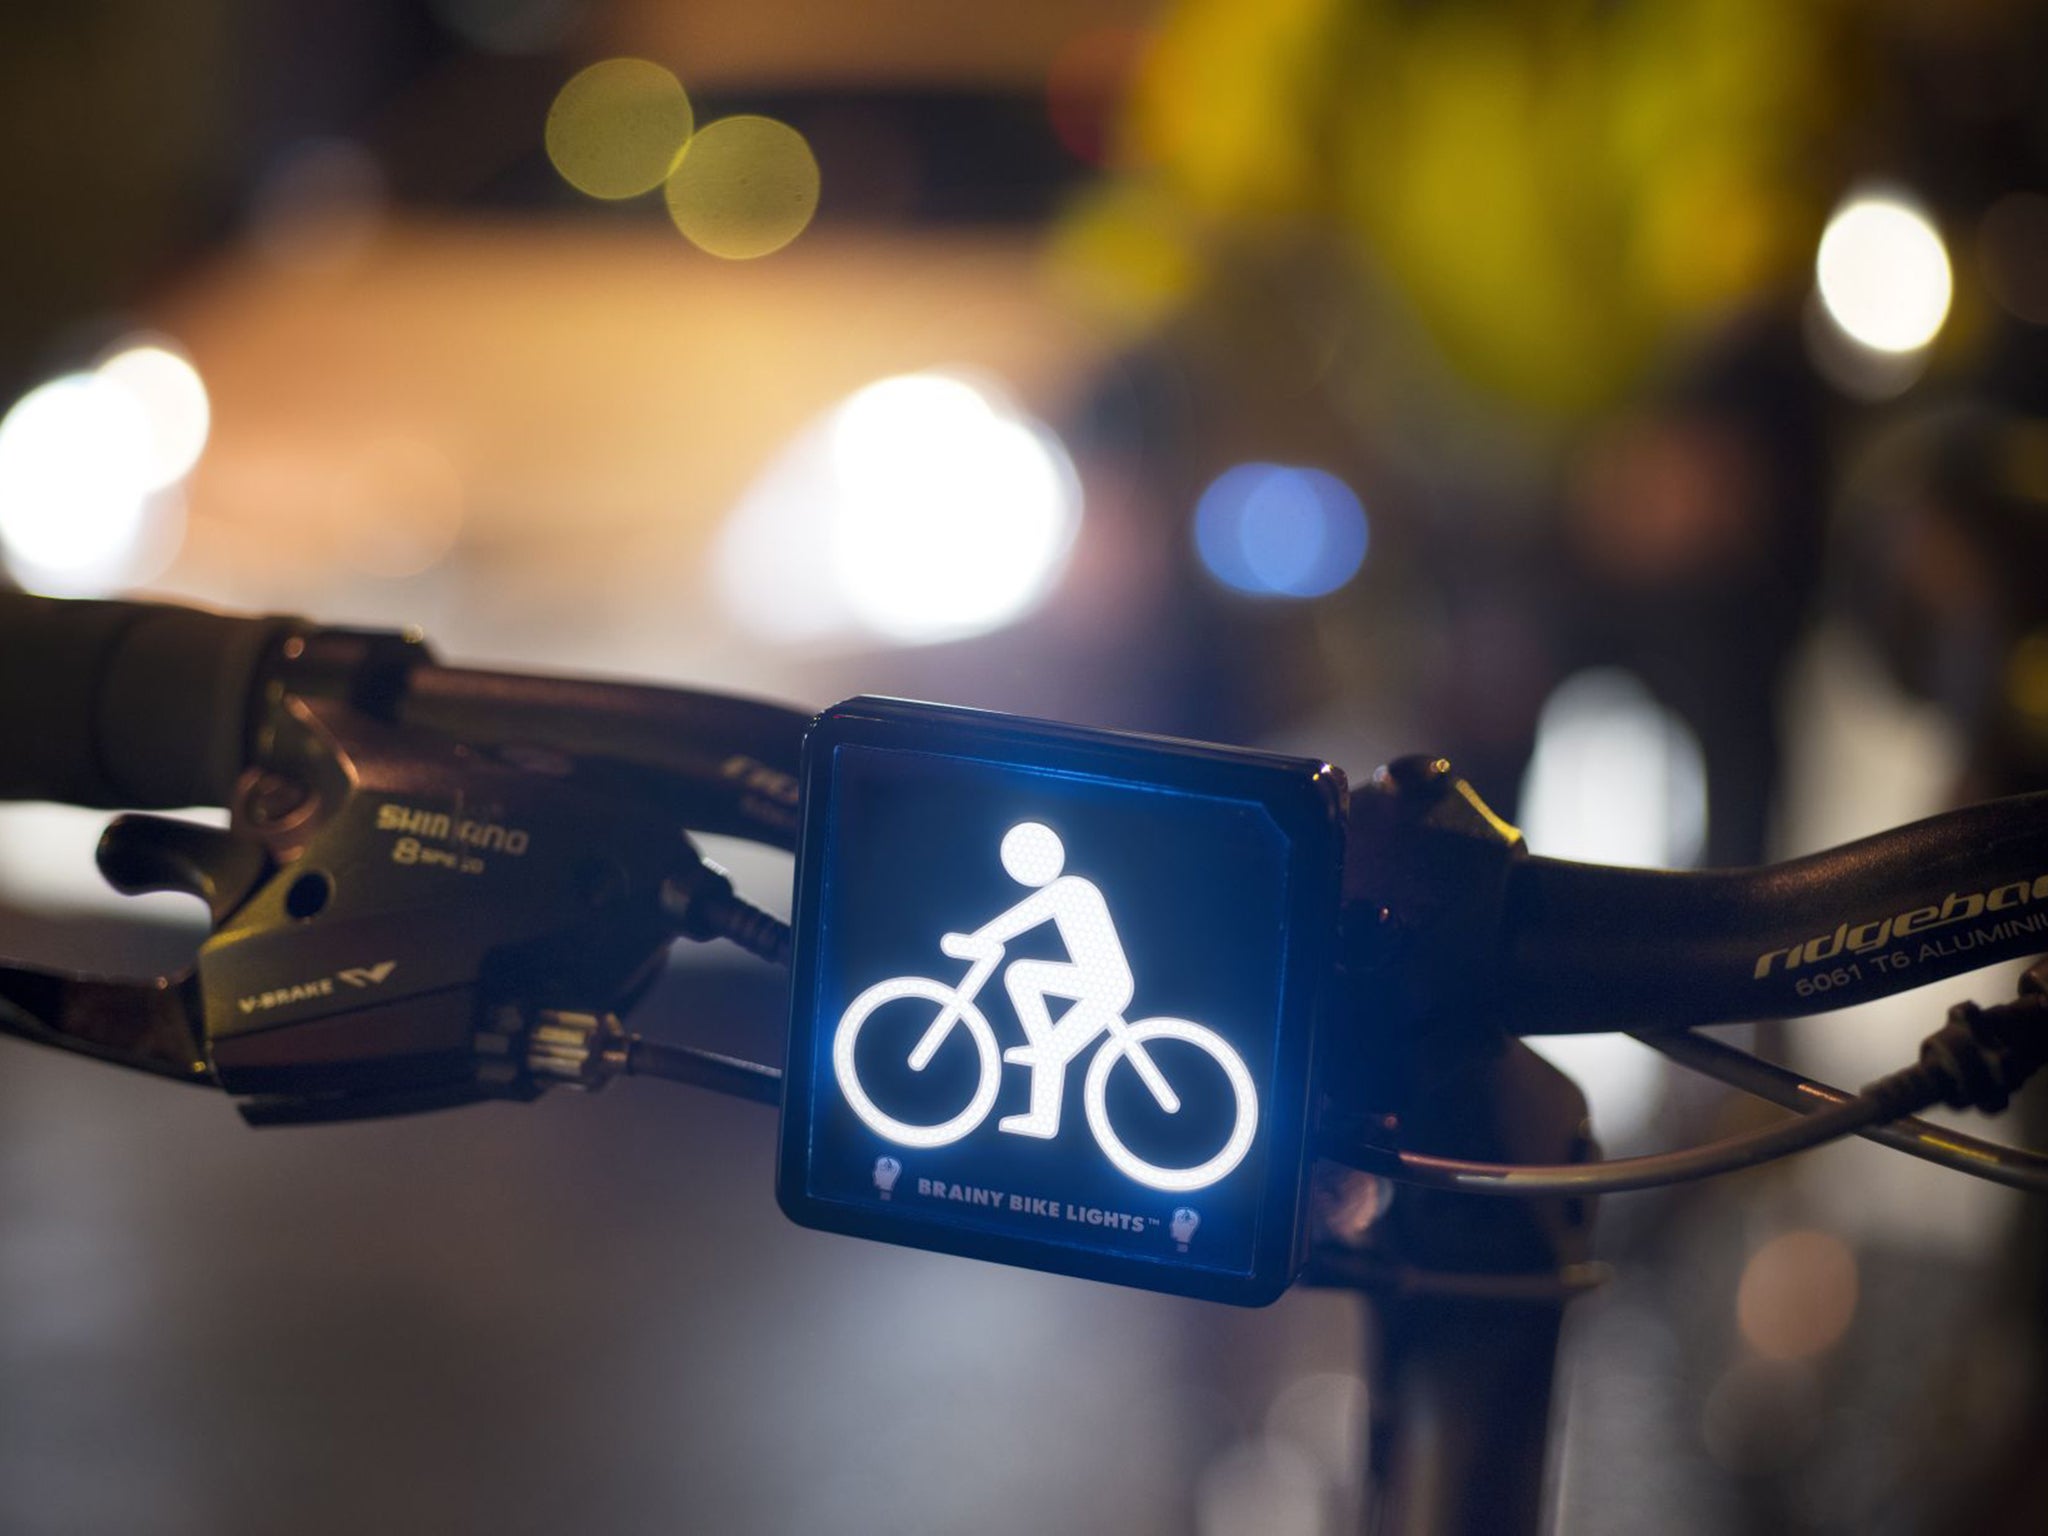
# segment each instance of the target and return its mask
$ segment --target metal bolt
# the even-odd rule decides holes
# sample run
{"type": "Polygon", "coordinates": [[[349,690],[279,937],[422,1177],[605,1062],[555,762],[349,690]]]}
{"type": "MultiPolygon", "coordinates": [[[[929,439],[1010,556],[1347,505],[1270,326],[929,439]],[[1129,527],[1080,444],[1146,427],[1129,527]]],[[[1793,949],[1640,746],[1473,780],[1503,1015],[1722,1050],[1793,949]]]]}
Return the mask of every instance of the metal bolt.
{"type": "Polygon", "coordinates": [[[1417,754],[1395,759],[1376,770],[1374,777],[1379,782],[1390,784],[1397,790],[1433,798],[1447,791],[1452,782],[1451,764],[1445,757],[1417,754]]]}
{"type": "Polygon", "coordinates": [[[245,795],[245,809],[251,823],[258,827],[272,828],[280,826],[306,807],[312,796],[309,786],[297,779],[265,770],[256,776],[245,795]]]}

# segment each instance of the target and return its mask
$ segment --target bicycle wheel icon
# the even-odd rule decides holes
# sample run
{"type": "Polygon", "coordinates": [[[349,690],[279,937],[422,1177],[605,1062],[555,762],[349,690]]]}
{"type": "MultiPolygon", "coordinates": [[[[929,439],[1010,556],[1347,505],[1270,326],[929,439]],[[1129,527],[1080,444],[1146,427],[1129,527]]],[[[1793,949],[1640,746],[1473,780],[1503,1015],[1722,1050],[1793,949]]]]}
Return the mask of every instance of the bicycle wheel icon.
{"type": "MultiPolygon", "coordinates": [[[[1153,1017],[1128,1023],[1105,1039],[1089,1064],[1084,1089],[1085,1110],[1090,1129],[1109,1162],[1133,1180],[1162,1191],[1183,1192],[1204,1188],[1225,1178],[1246,1157],[1256,1136],[1258,1117],[1256,1087],[1241,1057],[1219,1034],[1205,1026],[1177,1018],[1153,1017]],[[1154,1040],[1182,1042],[1209,1057],[1228,1079],[1235,1102],[1235,1120],[1223,1147],[1207,1160],[1187,1168],[1164,1168],[1137,1157],[1121,1139],[1110,1122],[1107,1091],[1110,1074],[1117,1063],[1128,1058],[1134,1049],[1154,1040]]],[[[1180,1104],[1161,1100],[1161,1107],[1176,1113],[1180,1104]]]]}
{"type": "MultiPolygon", "coordinates": [[[[834,1070],[839,1084],[852,1110],[873,1132],[901,1145],[924,1148],[944,1146],[968,1136],[991,1112],[1001,1087],[1001,1061],[994,1030],[972,999],[963,999],[955,988],[926,977],[902,976],[877,983],[859,994],[841,1018],[833,1043],[834,1070]],[[939,1013],[952,1010],[956,1025],[965,1028],[979,1055],[979,1073],[974,1093],[960,1113],[934,1124],[914,1124],[889,1115],[873,1100],[858,1076],[855,1055],[860,1030],[882,1007],[902,999],[915,999],[934,1004],[939,1013]]],[[[909,1065],[920,1072],[929,1064],[931,1053],[912,1052],[909,1065]]]]}

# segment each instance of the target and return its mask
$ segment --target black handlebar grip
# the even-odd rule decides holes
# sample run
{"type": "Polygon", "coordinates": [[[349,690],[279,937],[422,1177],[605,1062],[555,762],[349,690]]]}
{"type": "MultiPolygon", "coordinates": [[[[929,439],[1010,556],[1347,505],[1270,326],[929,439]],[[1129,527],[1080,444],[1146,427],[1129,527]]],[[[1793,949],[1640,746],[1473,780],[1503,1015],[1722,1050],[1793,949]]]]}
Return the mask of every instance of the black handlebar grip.
{"type": "Polygon", "coordinates": [[[0,592],[0,800],[42,799],[100,808],[163,808],[228,804],[245,760],[257,678],[275,647],[307,625],[297,619],[230,617],[172,605],[108,601],[69,601],[0,592]]]}

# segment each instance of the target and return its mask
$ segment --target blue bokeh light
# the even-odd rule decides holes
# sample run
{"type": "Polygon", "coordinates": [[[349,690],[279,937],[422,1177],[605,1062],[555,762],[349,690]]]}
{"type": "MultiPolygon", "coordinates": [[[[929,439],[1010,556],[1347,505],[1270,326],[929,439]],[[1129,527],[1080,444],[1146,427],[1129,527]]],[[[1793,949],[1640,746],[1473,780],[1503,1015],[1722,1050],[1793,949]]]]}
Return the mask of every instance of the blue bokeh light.
{"type": "Polygon", "coordinates": [[[1346,584],[1362,565],[1368,542],[1367,518],[1359,498],[1341,479],[1319,469],[1250,461],[1223,471],[1202,494],[1195,513],[1194,540],[1203,565],[1219,580],[1238,591],[1264,596],[1307,598],[1327,595],[1346,584]]]}

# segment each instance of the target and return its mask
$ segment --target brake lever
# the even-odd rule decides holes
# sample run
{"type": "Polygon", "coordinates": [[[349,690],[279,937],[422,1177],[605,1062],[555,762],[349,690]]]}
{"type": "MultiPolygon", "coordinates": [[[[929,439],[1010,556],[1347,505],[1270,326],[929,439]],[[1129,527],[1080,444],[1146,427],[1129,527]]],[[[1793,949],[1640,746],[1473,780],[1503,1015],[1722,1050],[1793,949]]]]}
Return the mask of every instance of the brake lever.
{"type": "Polygon", "coordinates": [[[205,901],[213,924],[190,972],[149,983],[108,982],[0,968],[0,1030],[134,1068],[225,1089],[253,1125],[378,1117],[492,1098],[531,1099],[554,1083],[596,1086],[619,1065],[616,1018],[652,980],[673,938],[724,933],[770,956],[787,932],[743,904],[633,775],[547,751],[486,752],[396,729],[336,701],[289,696],[273,701],[262,760],[240,779],[226,830],[143,814],[117,817],[102,840],[97,861],[121,892],[178,891],[205,901]]]}
{"type": "MultiPolygon", "coordinates": [[[[0,1032],[116,1065],[201,1086],[216,1085],[204,1048],[203,1010],[193,969],[143,982],[73,976],[16,966],[0,966],[0,1032]]],[[[204,899],[215,928],[229,917],[265,877],[271,862],[259,842],[214,828],[151,814],[117,816],[102,836],[95,855],[104,879],[122,895],[175,890],[204,899]]]]}
{"type": "Polygon", "coordinates": [[[196,1027],[198,1011],[190,973],[140,983],[65,975],[12,965],[0,967],[0,1033],[161,1077],[200,1086],[214,1086],[196,1027]]]}

